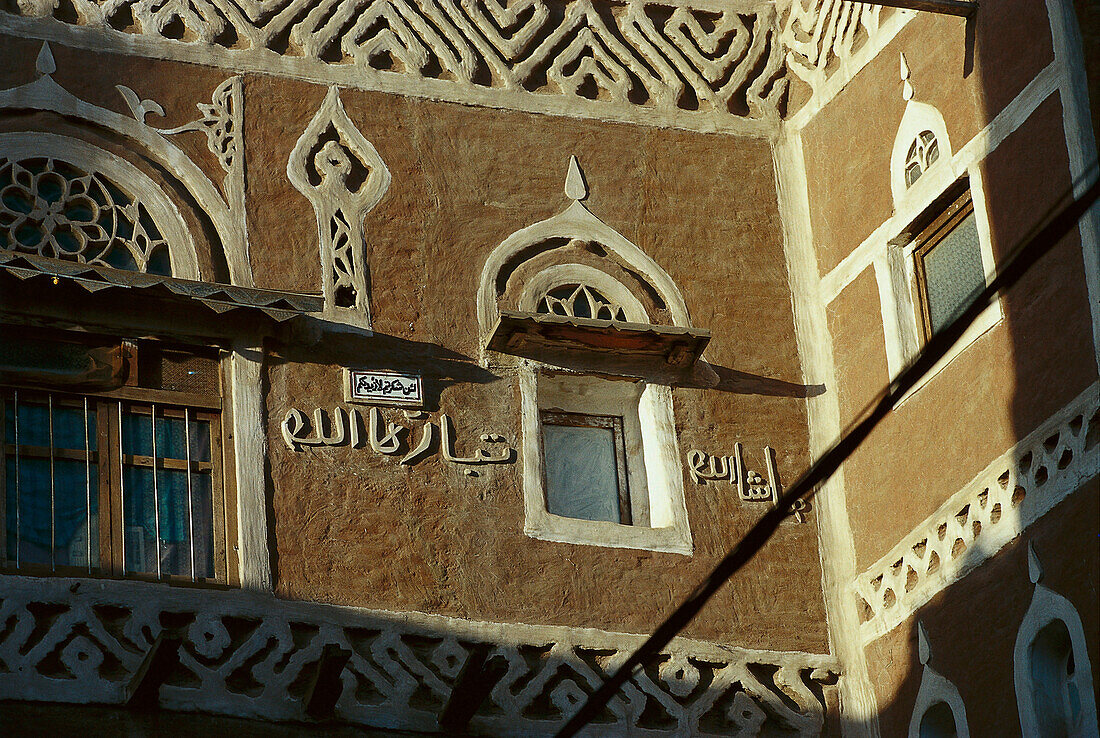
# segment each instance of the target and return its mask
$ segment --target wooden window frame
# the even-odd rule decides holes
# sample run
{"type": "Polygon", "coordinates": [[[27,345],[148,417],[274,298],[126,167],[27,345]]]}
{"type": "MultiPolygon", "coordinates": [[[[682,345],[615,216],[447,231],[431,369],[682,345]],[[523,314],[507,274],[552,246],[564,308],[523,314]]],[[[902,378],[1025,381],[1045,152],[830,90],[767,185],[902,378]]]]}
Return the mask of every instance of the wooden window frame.
{"type": "MultiPolygon", "coordinates": [[[[0,393],[0,423],[5,418],[17,391],[21,405],[24,399],[42,405],[51,397],[55,407],[82,407],[86,398],[89,412],[96,416],[95,448],[88,463],[96,463],[98,506],[98,566],[79,566],[17,563],[7,559],[6,486],[7,457],[15,452],[14,439],[4,438],[0,445],[0,574],[73,576],[168,582],[172,584],[207,586],[233,586],[239,582],[230,545],[235,539],[236,516],[232,498],[235,490],[232,483],[231,444],[227,429],[231,420],[224,410],[221,396],[124,386],[114,390],[88,392],[4,384],[0,393]],[[143,572],[125,572],[125,523],[122,476],[124,466],[153,467],[157,469],[182,470],[210,474],[213,577],[143,572]],[[192,422],[210,422],[210,459],[205,461],[123,454],[120,422],[124,414],[150,415],[154,410],[158,418],[185,418],[192,422]]],[[[33,447],[19,443],[19,457],[50,458],[50,447],[33,447]]],[[[55,449],[52,454],[53,459],[86,459],[84,450],[55,449]]],[[[225,387],[224,361],[218,358],[218,386],[225,387]]]]}
{"type": "Polygon", "coordinates": [[[968,186],[920,231],[914,239],[916,246],[912,253],[920,318],[920,325],[923,339],[926,343],[933,335],[929,305],[927,273],[924,262],[925,257],[935,249],[965,218],[974,213],[974,206],[970,188],[968,186]]]}
{"type": "MultiPolygon", "coordinates": [[[[546,425],[597,428],[611,430],[613,435],[619,514],[619,525],[633,525],[623,426],[623,418],[619,416],[592,415],[588,414],[541,410],[539,414],[540,424],[540,437],[546,425]]],[[[544,503],[548,512],[549,481],[547,477],[548,469],[545,452],[546,443],[543,436],[540,440],[541,463],[543,475],[544,503]]]]}

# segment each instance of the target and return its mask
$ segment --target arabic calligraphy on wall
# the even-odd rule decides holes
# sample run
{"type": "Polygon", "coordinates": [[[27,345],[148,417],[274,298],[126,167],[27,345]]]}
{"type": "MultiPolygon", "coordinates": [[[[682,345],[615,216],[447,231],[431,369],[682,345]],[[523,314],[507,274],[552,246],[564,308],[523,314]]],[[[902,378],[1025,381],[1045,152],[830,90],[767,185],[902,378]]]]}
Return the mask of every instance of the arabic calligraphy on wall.
{"type": "MultiPolygon", "coordinates": [[[[744,460],[743,445],[739,442],[734,444],[734,454],[730,456],[715,456],[696,449],[690,450],[687,455],[688,469],[690,475],[697,484],[724,481],[735,486],[740,500],[744,502],[768,502],[776,504],[782,491],[774,450],[769,446],[764,447],[767,481],[758,472],[747,469],[744,460]]],[[[805,513],[810,508],[804,500],[797,500],[793,506],[792,515],[797,523],[805,522],[805,513]]]]}
{"type": "Polygon", "coordinates": [[[283,439],[292,451],[301,451],[310,446],[348,446],[354,448],[370,447],[375,453],[390,457],[399,457],[399,465],[410,466],[438,451],[443,461],[464,466],[464,474],[477,477],[478,473],[472,466],[511,463],[516,460],[516,452],[501,434],[487,433],[480,435],[480,442],[490,449],[478,447],[471,456],[461,456],[456,450],[456,434],[452,419],[444,412],[436,422],[423,411],[403,411],[404,420],[421,423],[418,440],[413,446],[415,431],[413,423],[406,425],[387,420],[378,407],[369,408],[365,422],[359,409],[335,407],[330,415],[322,407],[313,410],[312,423],[305,413],[295,407],[288,410],[281,425],[283,439]]]}

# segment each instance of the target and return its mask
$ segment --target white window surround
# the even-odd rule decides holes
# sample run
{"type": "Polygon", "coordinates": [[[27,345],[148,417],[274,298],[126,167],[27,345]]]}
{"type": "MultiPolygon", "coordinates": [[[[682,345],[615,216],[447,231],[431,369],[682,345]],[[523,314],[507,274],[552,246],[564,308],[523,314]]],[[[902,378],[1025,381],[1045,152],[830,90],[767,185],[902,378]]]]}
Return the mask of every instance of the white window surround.
{"type": "MultiPolygon", "coordinates": [[[[997,273],[982,175],[977,162],[960,171],[954,165],[951,145],[942,115],[933,106],[909,100],[891,153],[891,186],[895,209],[893,221],[908,225],[888,242],[883,256],[874,260],[875,274],[879,287],[889,374],[895,378],[912,362],[923,346],[920,309],[920,296],[914,253],[918,247],[909,227],[932,207],[940,197],[964,178],[968,178],[986,283],[990,283],[997,273]],[[910,187],[905,186],[905,168],[908,153],[913,141],[924,131],[931,131],[936,137],[940,155],[910,187]]],[[[950,350],[898,403],[899,408],[981,336],[1004,318],[999,294],[987,309],[982,312],[950,350]]]]}
{"type": "Polygon", "coordinates": [[[1033,680],[1032,649],[1038,635],[1048,626],[1060,620],[1069,632],[1075,666],[1075,681],[1079,693],[1081,714],[1078,730],[1068,736],[1072,738],[1099,735],[1092,677],[1092,671],[1084,629],[1078,612],[1069,600],[1040,584],[1043,574],[1042,567],[1030,542],[1028,549],[1029,575],[1035,586],[1032,600],[1020,626],[1014,648],[1014,681],[1022,733],[1026,736],[1039,736],[1043,734],[1034,697],[1037,686],[1033,680]]]}
{"type": "Polygon", "coordinates": [[[542,540],[688,554],[692,549],[669,387],[633,380],[544,371],[536,362],[525,361],[520,368],[523,479],[526,535],[542,540]],[[540,410],[622,417],[633,525],[568,518],[547,512],[541,449],[540,410]]]}
{"type": "Polygon", "coordinates": [[[954,722],[956,738],[969,738],[969,733],[964,703],[956,686],[950,681],[940,674],[930,665],[931,651],[923,624],[918,622],[918,654],[923,667],[922,677],[908,731],[908,738],[925,738],[922,728],[929,713],[943,703],[949,709],[954,722]]]}

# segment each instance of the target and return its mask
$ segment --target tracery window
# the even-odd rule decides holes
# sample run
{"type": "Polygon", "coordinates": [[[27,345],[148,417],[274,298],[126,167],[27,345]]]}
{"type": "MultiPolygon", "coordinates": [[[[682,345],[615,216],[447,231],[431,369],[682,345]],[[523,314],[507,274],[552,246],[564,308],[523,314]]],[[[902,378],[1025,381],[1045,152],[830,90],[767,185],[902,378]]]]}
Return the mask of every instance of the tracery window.
{"type": "Polygon", "coordinates": [[[913,141],[907,154],[904,171],[906,187],[911,187],[932,164],[936,162],[939,157],[939,145],[936,136],[929,130],[924,130],[913,141]]]}
{"type": "Polygon", "coordinates": [[[53,156],[16,159],[0,158],[0,248],[48,257],[147,273],[172,276],[172,267],[168,242],[141,201],[125,192],[121,186],[99,173],[88,171],[53,156]]]}
{"type": "Polygon", "coordinates": [[[541,299],[538,304],[537,312],[571,317],[625,321],[626,317],[623,307],[605,296],[594,287],[584,284],[565,284],[550,289],[541,299]]]}

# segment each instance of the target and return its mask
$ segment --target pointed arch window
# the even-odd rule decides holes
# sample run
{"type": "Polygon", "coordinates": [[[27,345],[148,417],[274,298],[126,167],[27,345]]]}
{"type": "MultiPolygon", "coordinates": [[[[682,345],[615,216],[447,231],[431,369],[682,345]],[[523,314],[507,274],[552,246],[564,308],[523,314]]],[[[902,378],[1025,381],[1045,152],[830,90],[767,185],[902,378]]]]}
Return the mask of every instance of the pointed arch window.
{"type": "Polygon", "coordinates": [[[914,140],[908,151],[905,164],[905,181],[906,187],[911,187],[931,165],[939,159],[939,145],[935,134],[929,130],[923,130],[914,140]]]}
{"type": "Polygon", "coordinates": [[[516,232],[491,253],[482,272],[477,308],[487,360],[517,367],[521,402],[525,533],[533,538],[567,543],[652,550],[691,554],[692,545],[678,455],[671,390],[666,380],[670,373],[691,371],[709,338],[709,332],[691,328],[683,299],[669,275],[638,247],[592,214],[583,203],[588,194],[576,158],[571,160],[564,193],[572,201],[564,212],[516,232]]]}
{"type": "Polygon", "coordinates": [[[561,285],[548,290],[538,302],[537,313],[603,320],[627,321],[623,307],[605,296],[594,287],[583,283],[561,285]]]}

